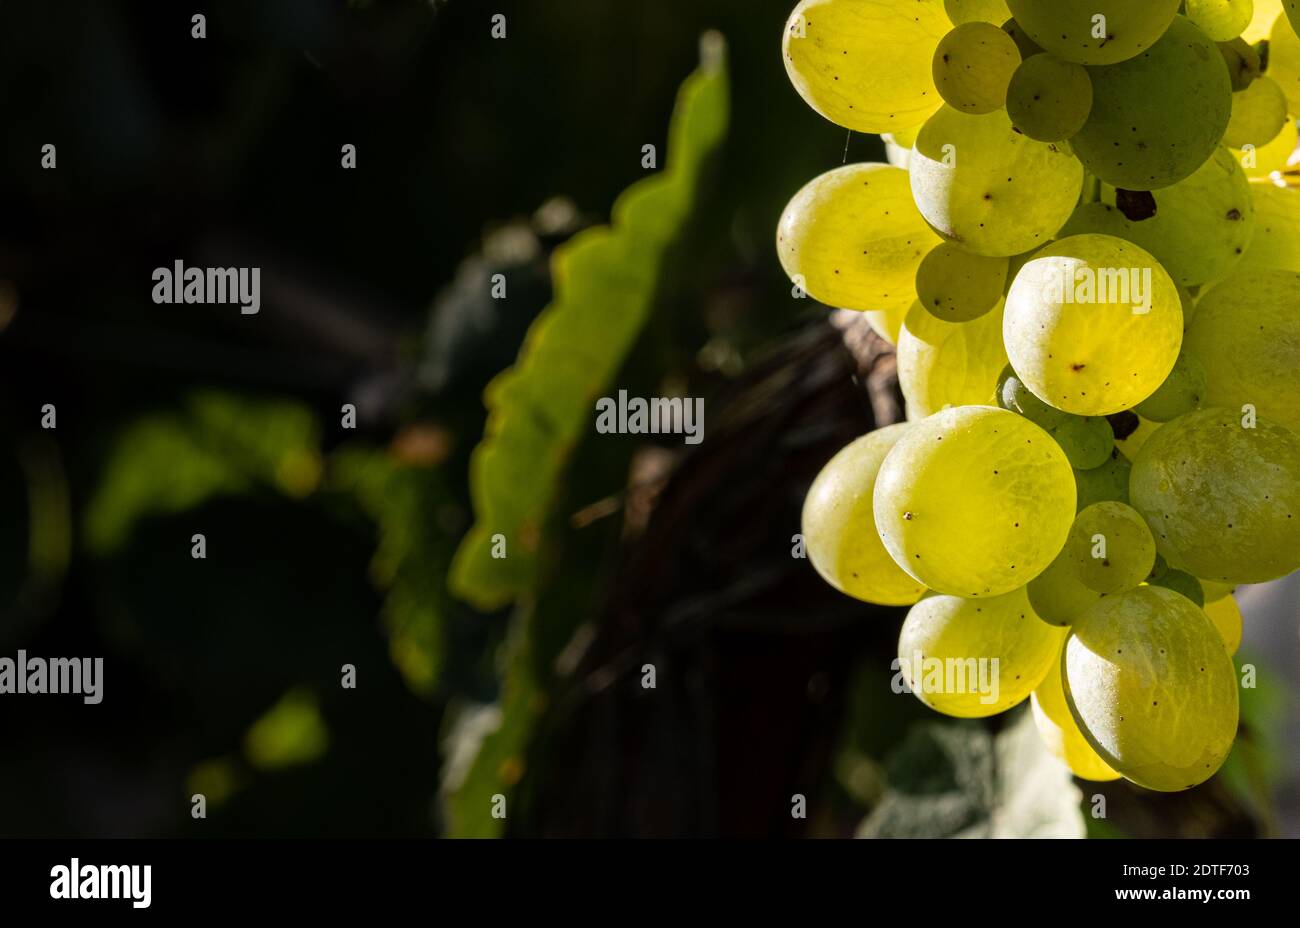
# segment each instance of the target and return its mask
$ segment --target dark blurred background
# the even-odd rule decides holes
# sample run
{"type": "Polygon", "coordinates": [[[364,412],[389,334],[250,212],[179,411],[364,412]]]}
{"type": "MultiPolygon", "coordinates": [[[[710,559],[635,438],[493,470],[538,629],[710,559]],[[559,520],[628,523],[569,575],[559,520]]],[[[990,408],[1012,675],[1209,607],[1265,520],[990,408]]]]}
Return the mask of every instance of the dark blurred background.
{"type": "MultiPolygon", "coordinates": [[[[104,703],[57,696],[0,698],[0,835],[768,835],[935,834],[1252,835],[1288,832],[1275,797],[1296,797],[1281,724],[1293,692],[1265,661],[1240,745],[1222,775],[1192,793],[1155,797],[1119,783],[1082,790],[1036,748],[1023,711],[985,723],[945,721],[887,689],[901,611],[867,608],[830,591],[791,550],[806,485],[836,449],[898,411],[889,346],[790,291],[771,244],[778,212],[803,182],[845,160],[880,160],[881,143],[824,122],[788,87],[778,49],[790,0],[437,0],[433,2],[221,2],[199,7],[108,0],[0,5],[0,424],[0,655],[104,657],[104,703]],[[700,175],[659,255],[628,218],[629,261],[650,311],[602,391],[706,398],[706,442],[693,448],[670,436],[595,436],[590,424],[566,447],[528,583],[499,596],[469,593],[447,578],[475,515],[468,471],[485,426],[484,386],[518,357],[526,330],[553,297],[549,255],[610,217],[620,193],[692,155],[669,146],[669,124],[690,102],[726,132],[694,153],[700,175]],[[262,311],[248,317],[231,305],[154,305],[151,271],[174,263],[262,268],[262,311]],[[1107,818],[1088,816],[1094,793],[1107,797],[1107,818]],[[356,145],[356,170],[341,168],[342,145],[356,145]],[[57,169],[41,169],[44,144],[56,145],[57,169]],[[192,38],[192,14],[206,15],[206,39],[192,38]],[[508,299],[490,297],[494,274],[508,282],[508,299]],[[207,558],[191,557],[193,534],[205,534],[207,558]],[[342,665],[356,667],[356,689],[340,686],[342,665]],[[192,818],[191,796],[203,794],[208,817],[192,818]],[[343,427],[343,404],[356,406],[356,429],[343,427]],[[57,428],[41,428],[45,405],[55,406],[57,428]]],[[[1278,617],[1295,663],[1295,597],[1278,617]]]]}

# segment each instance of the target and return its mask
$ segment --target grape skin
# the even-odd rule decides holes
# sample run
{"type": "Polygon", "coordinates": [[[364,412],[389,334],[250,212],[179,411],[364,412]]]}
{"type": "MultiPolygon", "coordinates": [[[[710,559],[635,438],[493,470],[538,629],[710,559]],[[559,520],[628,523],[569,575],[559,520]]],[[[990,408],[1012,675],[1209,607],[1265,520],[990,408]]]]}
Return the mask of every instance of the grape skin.
{"type": "Polygon", "coordinates": [[[1091,505],[1078,514],[1071,529],[1066,545],[1080,582],[1098,593],[1113,594],[1136,587],[1149,575],[1155,562],[1156,548],[1152,533],[1139,513],[1124,503],[1107,501],[1091,505]]]}
{"type": "Polygon", "coordinates": [[[1238,412],[1208,407],[1165,424],[1148,440],[1134,462],[1130,482],[1131,502],[1152,528],[1158,550],[1172,566],[1199,577],[1230,583],[1257,583],[1281,577],[1300,567],[1300,438],[1281,425],[1261,417],[1250,427],[1244,427],[1238,412]]]}
{"type": "Polygon", "coordinates": [[[1106,501],[1129,502],[1129,480],[1131,469],[1131,462],[1117,448],[1113,448],[1108,460],[1101,466],[1082,471],[1075,469],[1078,498],[1077,509],[1081,510],[1094,503],[1106,501]]]}
{"type": "Polygon", "coordinates": [[[995,310],[969,322],[951,323],[939,320],[917,302],[907,316],[897,342],[897,365],[900,387],[905,399],[909,419],[922,419],[948,406],[981,405],[993,403],[997,379],[1007,360],[1001,337],[1003,309],[1000,299],[995,310]]]}
{"type": "Polygon", "coordinates": [[[1084,67],[1044,53],[1026,59],[1016,71],[1007,89],[1006,102],[1008,113],[1015,127],[1033,139],[1046,142],[1065,140],[1076,134],[1086,123],[1094,101],[1091,81],[1084,67]]]}
{"type": "Polygon", "coordinates": [[[1181,301],[1172,279],[1149,253],[1130,243],[1107,235],[1080,235],[1062,239],[1043,249],[1021,270],[1007,297],[1003,336],[1011,364],[1036,396],[1057,408],[1082,416],[1108,415],[1127,409],[1154,393],[1173,368],[1181,347],[1183,324],[1181,301]],[[1144,312],[1116,291],[1117,301],[1104,301],[1096,297],[1110,296],[1110,287],[1097,286],[1092,303],[1067,302],[1068,282],[1089,274],[1100,283],[1108,270],[1116,270],[1145,286],[1146,270],[1150,270],[1150,311],[1144,312]]]}
{"type": "Polygon", "coordinates": [[[1006,594],[977,600],[932,593],[921,599],[909,612],[899,635],[900,666],[912,692],[929,707],[950,716],[965,718],[987,717],[1010,709],[1027,698],[1048,672],[1059,651],[1062,631],[1038,620],[1021,588],[1006,594]],[[919,654],[923,660],[984,661],[989,683],[994,672],[993,660],[997,660],[996,670],[997,698],[976,692],[978,678],[972,678],[966,686],[967,692],[948,691],[945,684],[939,692],[925,691],[925,673],[918,674],[915,657],[919,654]]]}
{"type": "Polygon", "coordinates": [[[1262,419],[1274,419],[1300,435],[1300,319],[1300,273],[1273,270],[1238,273],[1202,296],[1186,337],[1186,353],[1200,362],[1206,373],[1204,404],[1239,410],[1245,404],[1253,405],[1262,419]]]}
{"type": "Polygon", "coordinates": [[[1186,0],[1186,11],[1188,18],[1216,42],[1226,41],[1237,37],[1250,25],[1254,11],[1252,0],[1186,0]]]}
{"type": "Polygon", "coordinates": [[[808,558],[821,576],[833,587],[860,600],[885,605],[912,605],[926,589],[901,570],[887,552],[876,533],[873,509],[873,491],[877,473],[886,455],[911,426],[901,423],[873,431],[857,439],[839,452],[824,466],[810,487],[802,510],[802,529],[808,558]]]}
{"type": "Polygon", "coordinates": [[[951,22],[956,26],[969,22],[979,21],[999,24],[1011,17],[1005,0],[945,0],[944,5],[951,22]]]}
{"type": "Polygon", "coordinates": [[[1102,782],[1119,779],[1121,775],[1108,766],[1086,740],[1070,712],[1065,696],[1060,669],[1059,653],[1043,680],[1031,695],[1031,705],[1035,724],[1043,741],[1051,753],[1066,764],[1074,775],[1083,779],[1102,782]]]}
{"type": "Polygon", "coordinates": [[[1082,584],[1072,556],[1067,546],[1063,548],[1050,565],[1027,585],[1026,590],[1031,605],[1043,621],[1060,626],[1067,626],[1105,595],[1082,584]]]}
{"type": "Polygon", "coordinates": [[[932,590],[969,597],[997,596],[1023,585],[1043,570],[1062,547],[1073,519],[1076,494],[1072,472],[1061,450],[1044,431],[1016,414],[995,407],[967,406],[946,409],[916,423],[887,456],[876,482],[874,503],[877,527],[887,550],[905,571],[932,590]]]}
{"type": "Polygon", "coordinates": [[[1040,46],[1064,59],[1088,65],[1112,64],[1126,60],[1151,47],[1165,33],[1178,9],[1181,0],[1007,0],[1015,19],[1040,46]],[[1107,34],[1100,38],[1093,36],[1094,18],[1097,14],[1105,16],[1107,34]]]}
{"type": "Polygon", "coordinates": [[[1204,610],[1218,631],[1230,656],[1236,654],[1239,649],[1243,635],[1243,624],[1241,611],[1233,596],[1227,595],[1206,604],[1204,610]]]}
{"type": "Polygon", "coordinates": [[[845,165],[820,175],[799,191],[785,208],[778,225],[777,250],[783,267],[792,280],[802,279],[805,292],[825,304],[856,310],[905,310],[915,301],[915,276],[921,260],[939,241],[916,210],[909,193],[907,172],[889,165],[866,163],[845,165]]]}
{"type": "Polygon", "coordinates": [[[921,124],[942,103],[931,76],[931,58],[938,43],[951,27],[940,0],[910,0],[905,4],[872,0],[802,0],[791,13],[784,32],[782,54],[788,78],[804,100],[821,115],[844,128],[867,133],[889,132],[921,124]]]}
{"type": "Polygon", "coordinates": [[[1070,216],[1082,188],[1083,170],[1079,162],[1060,146],[1036,141],[1016,132],[1004,110],[974,117],[945,106],[927,121],[918,136],[909,167],[913,197],[924,218],[945,238],[976,254],[1002,258],[1028,251],[1049,241],[1070,216]]]}
{"type": "Polygon", "coordinates": [[[1213,776],[1226,758],[1237,731],[1239,707],[1234,667],[1221,638],[1208,616],[1183,596],[1157,587],[1144,586],[1101,600],[1073,623],[1062,656],[1062,672],[1067,704],[1084,737],[1108,765],[1139,785],[1157,791],[1175,791],[1190,788],[1213,776]]]}
{"type": "Polygon", "coordinates": [[[1003,107],[1006,102],[1008,85],[1021,60],[1014,40],[997,26],[984,22],[971,22],[956,27],[941,40],[933,58],[932,71],[936,87],[946,103],[961,112],[977,115],[990,113],[1003,107]]]}
{"type": "Polygon", "coordinates": [[[984,315],[1001,301],[1005,287],[1009,263],[1006,258],[992,258],[973,254],[945,241],[933,249],[923,260],[917,271],[916,288],[919,301],[936,318],[948,322],[966,322],[984,315]]]}
{"type": "Polygon", "coordinates": [[[1183,17],[1176,17],[1165,36],[1152,48],[1123,63],[1090,69],[1095,100],[1088,121],[1070,141],[1076,155],[1089,171],[1115,187],[1138,191],[1165,188],[1193,174],[1214,153],[1228,125],[1232,103],[1231,82],[1215,44],[1183,17]]]}
{"type": "Polygon", "coordinates": [[[1260,76],[1245,90],[1234,93],[1230,120],[1222,141],[1230,148],[1240,150],[1249,144],[1259,149],[1275,139],[1285,124],[1287,117],[1287,99],[1280,86],[1268,76],[1260,76]]]}

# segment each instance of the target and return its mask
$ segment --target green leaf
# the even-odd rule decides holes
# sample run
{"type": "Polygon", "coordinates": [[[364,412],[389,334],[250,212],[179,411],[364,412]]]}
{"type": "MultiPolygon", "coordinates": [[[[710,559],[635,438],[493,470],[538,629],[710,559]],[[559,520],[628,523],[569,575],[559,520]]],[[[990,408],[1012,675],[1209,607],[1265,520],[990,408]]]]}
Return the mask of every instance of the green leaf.
{"type": "Polygon", "coordinates": [[[490,383],[484,395],[489,412],[484,437],[471,459],[470,486],[476,521],[455,555],[449,581],[453,592],[483,611],[503,607],[534,585],[539,565],[539,553],[559,484],[575,447],[593,422],[595,401],[608,389],[649,319],[665,269],[665,256],[687,229],[704,171],[725,136],[729,115],[728,85],[721,38],[706,35],[701,66],[681,87],[670,128],[666,171],[631,185],[615,203],[611,225],[587,230],[556,250],[553,260],[555,299],[531,327],[517,362],[490,383]],[[504,536],[506,557],[492,557],[493,538],[504,536]]]}
{"type": "Polygon", "coordinates": [[[179,410],[160,413],[136,420],[121,431],[110,454],[98,487],[87,507],[84,526],[87,544],[95,554],[107,554],[119,548],[139,521],[150,516],[173,514],[193,509],[214,496],[240,494],[264,486],[293,497],[304,496],[316,487],[321,472],[318,427],[313,414],[303,405],[286,401],[249,399],[225,393],[203,392],[190,397],[179,410]]]}
{"type": "Polygon", "coordinates": [[[890,791],[859,829],[859,837],[1084,837],[1085,825],[1079,806],[1081,796],[1066,767],[1050,755],[1040,741],[1030,713],[1022,708],[996,737],[979,722],[929,723],[915,726],[889,764],[890,791]]]}

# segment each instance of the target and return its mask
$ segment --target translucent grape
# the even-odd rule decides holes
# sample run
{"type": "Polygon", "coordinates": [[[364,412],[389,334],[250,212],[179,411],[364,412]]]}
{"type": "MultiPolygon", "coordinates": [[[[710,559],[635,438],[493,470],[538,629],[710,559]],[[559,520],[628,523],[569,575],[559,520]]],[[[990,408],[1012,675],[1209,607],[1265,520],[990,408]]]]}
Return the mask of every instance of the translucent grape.
{"type": "Polygon", "coordinates": [[[1198,359],[1184,351],[1179,357],[1174,367],[1165,381],[1151,396],[1134,407],[1134,411],[1146,419],[1156,422],[1168,422],[1199,407],[1207,389],[1207,374],[1204,367],[1198,359]]]}
{"type": "Polygon", "coordinates": [[[961,112],[978,115],[992,112],[1005,106],[1008,85],[1021,60],[1014,40],[997,26],[987,22],[970,22],[956,27],[941,40],[935,52],[932,65],[933,77],[936,87],[946,103],[961,112]]]}
{"type": "Polygon", "coordinates": [[[906,171],[884,164],[850,164],[820,175],[799,191],[786,207],[778,224],[777,249],[784,270],[812,297],[828,305],[857,310],[905,310],[915,301],[915,273],[923,257],[939,241],[912,204],[906,171]]]}
{"type": "Polygon", "coordinates": [[[1234,150],[1233,153],[1250,179],[1264,179],[1287,168],[1295,151],[1300,133],[1295,122],[1289,118],[1276,138],[1262,147],[1258,147],[1253,150],[1234,150]]]}
{"type": "Polygon", "coordinates": [[[1068,414],[1056,409],[1037,398],[1023,383],[1010,365],[1006,365],[1000,375],[996,388],[997,405],[1004,409],[1018,413],[1049,432],[1066,420],[1068,414]]]}
{"type": "Polygon", "coordinates": [[[1068,548],[1063,548],[1047,568],[1027,585],[1026,590],[1031,605],[1042,620],[1052,625],[1065,626],[1070,624],[1104,596],[1083,584],[1079,576],[1068,548]]]}
{"type": "Polygon", "coordinates": [[[928,594],[909,611],[899,637],[899,666],[912,692],[929,707],[947,715],[965,718],[984,717],[1000,713],[1022,702],[1045,677],[1059,650],[1062,631],[1039,620],[1030,607],[1022,588],[1003,595],[975,600],[948,595],[928,594]]]}
{"type": "Polygon", "coordinates": [[[1108,415],[1128,408],[1149,396],[1163,382],[1177,359],[1182,339],[1183,322],[1180,298],[1171,278],[1149,253],[1126,241],[1107,235],[1081,235],[1064,238],[1041,250],[1019,273],[1006,301],[1004,339],[1011,364],[1035,395],[1061,410],[1084,416],[1108,415]]]}
{"type": "Polygon", "coordinates": [[[873,492],[877,474],[886,455],[911,426],[903,423],[876,430],[857,439],[836,454],[823,468],[810,487],[802,510],[802,529],[807,555],[813,566],[830,585],[855,598],[884,605],[909,605],[916,602],[926,590],[900,569],[885,549],[876,530],[873,509],[873,492]]]}
{"type": "Polygon", "coordinates": [[[909,168],[913,195],[922,215],[942,236],[977,254],[1004,257],[1025,252],[1050,240],[1072,212],[1082,186],[1082,167],[1063,147],[1035,141],[1014,131],[1004,110],[974,117],[945,106],[925,124],[918,136],[909,168]]]}
{"type": "Polygon", "coordinates": [[[1088,470],[1102,465],[1108,460],[1115,445],[1113,432],[1109,423],[1104,417],[1090,417],[1067,415],[1050,433],[1065,453],[1074,470],[1088,470]]]}
{"type": "Polygon", "coordinates": [[[1243,621],[1239,606],[1230,594],[1206,605],[1204,609],[1222,638],[1229,655],[1235,655],[1240,647],[1243,634],[1243,621]]]}
{"type": "Polygon", "coordinates": [[[1077,133],[1087,121],[1093,102],[1092,84],[1085,67],[1049,54],[1038,54],[1025,60],[1015,72],[1007,89],[1006,106],[1013,125],[1031,138],[1046,142],[1065,140],[1077,133]]]}
{"type": "Polygon", "coordinates": [[[948,406],[993,404],[997,379],[1007,360],[1001,337],[1003,308],[1000,300],[995,310],[969,322],[953,323],[941,321],[916,303],[907,316],[897,342],[897,366],[900,387],[906,400],[908,417],[912,419],[924,418],[948,406]]]}
{"type": "Polygon", "coordinates": [[[931,59],[935,48],[951,27],[940,0],[910,0],[905,4],[840,0],[801,0],[788,18],[783,39],[783,58],[787,74],[801,97],[821,115],[839,125],[858,132],[879,133],[921,124],[942,103],[931,76],[931,59]]]}
{"type": "Polygon", "coordinates": [[[1080,581],[1089,588],[1100,593],[1116,593],[1136,587],[1149,575],[1155,562],[1156,546],[1150,530],[1139,513],[1124,503],[1107,501],[1091,505],[1078,514],[1072,526],[1066,546],[1080,581]]]}
{"type": "Polygon", "coordinates": [[[1011,16],[1005,0],[945,0],[944,5],[951,22],[955,25],[979,21],[1000,24],[1011,16]]]}
{"type": "Polygon", "coordinates": [[[966,322],[984,315],[1002,300],[1008,269],[1008,260],[1003,257],[989,257],[972,254],[951,243],[945,242],[935,247],[923,260],[917,271],[916,289],[919,302],[933,315],[946,322],[966,322]]]}
{"type": "Polygon", "coordinates": [[[1268,182],[1254,181],[1251,185],[1256,211],[1256,231],[1250,245],[1237,268],[1237,274],[1268,269],[1300,272],[1300,191],[1268,182]]]}
{"type": "Polygon", "coordinates": [[[1129,503],[1129,480],[1131,469],[1131,462],[1117,448],[1113,448],[1106,462],[1100,466],[1085,470],[1075,470],[1077,493],[1076,509],[1081,510],[1097,502],[1112,501],[1129,503]]]}
{"type": "Polygon", "coordinates": [[[1211,408],[1191,413],[1163,426],[1149,438],[1134,463],[1130,483],[1131,502],[1152,528],[1158,549],[1171,565],[1199,577],[1231,583],[1257,583],[1281,577],[1300,567],[1300,438],[1286,428],[1262,417],[1245,428],[1240,412],[1211,408]]]}
{"type": "Polygon", "coordinates": [[[1019,415],[994,407],[969,406],[946,409],[915,424],[887,456],[877,479],[874,501],[877,525],[887,550],[907,572],[932,590],[971,597],[996,596],[1020,587],[1044,569],[1062,547],[1073,519],[1076,496],[1072,472],[1062,452],[1046,433],[1019,415]]]}
{"type": "Polygon", "coordinates": [[[1035,55],[1043,54],[1045,50],[1031,39],[1025,31],[1012,17],[1003,23],[1002,29],[1010,35],[1015,42],[1023,60],[1027,60],[1035,55]]]}
{"type": "Polygon", "coordinates": [[[1197,312],[1186,334],[1186,353],[1199,361],[1206,371],[1205,404],[1237,410],[1250,403],[1262,419],[1274,419],[1300,435],[1300,315],[1300,273],[1276,270],[1251,271],[1237,274],[1207,292],[1198,302],[1197,312]]]}
{"type": "Polygon", "coordinates": [[[891,345],[896,345],[901,331],[903,321],[911,307],[903,308],[892,308],[888,310],[863,311],[863,315],[869,326],[883,339],[891,345]]]}
{"type": "Polygon", "coordinates": [[[1240,36],[1250,24],[1254,13],[1253,0],[1185,0],[1186,16],[1210,38],[1217,42],[1227,41],[1240,36]]]}
{"type": "Polygon", "coordinates": [[[1219,582],[1199,578],[1204,594],[1206,603],[1212,604],[1231,594],[1235,588],[1235,584],[1219,582]]]}
{"type": "Polygon", "coordinates": [[[1014,18],[1039,45],[1062,58],[1088,65],[1104,65],[1123,61],[1151,48],[1166,31],[1179,7],[1179,0],[1007,0],[1014,18]],[[1094,16],[1104,16],[1104,34],[1097,37],[1094,16]]]}
{"type": "Polygon", "coordinates": [[[1223,143],[1233,149],[1243,149],[1247,144],[1259,149],[1277,137],[1287,119],[1287,100],[1280,86],[1268,76],[1261,76],[1244,90],[1234,93],[1230,120],[1223,138],[1223,143]]]}
{"type": "Polygon", "coordinates": [[[1150,585],[1156,586],[1176,592],[1185,597],[1199,608],[1204,606],[1204,592],[1197,578],[1183,571],[1168,568],[1161,576],[1150,581],[1150,585]]]}
{"type": "MultiPolygon", "coordinates": [[[[1154,215],[1126,223],[1124,237],[1151,253],[1180,285],[1189,287],[1220,279],[1232,271],[1250,244],[1256,225],[1255,208],[1248,177],[1230,150],[1220,147],[1195,173],[1181,182],[1148,194],[1154,201],[1154,215]]],[[[1103,201],[1124,207],[1127,195],[1107,186],[1103,191],[1103,201]]]]}
{"type": "MultiPolygon", "coordinates": [[[[1089,69],[1095,98],[1088,121],[1070,142],[1082,165],[1105,182],[1126,190],[1150,190],[1167,187],[1191,175],[1214,153],[1228,124],[1232,102],[1231,81],[1214,44],[1182,16],[1176,18],[1166,34],[1153,47],[1122,63],[1089,69]]],[[[1094,0],[1084,0],[1088,6],[1095,6],[1094,0]]]]}
{"type": "Polygon", "coordinates": [[[1051,753],[1067,764],[1074,776],[1093,781],[1108,781],[1118,779],[1120,775],[1105,763],[1082,735],[1070,712],[1065,696],[1060,670],[1059,654],[1051,663],[1048,673],[1031,695],[1031,706],[1035,724],[1043,741],[1051,753]]]}
{"type": "Polygon", "coordinates": [[[1067,704],[1084,737],[1108,765],[1139,785],[1157,791],[1175,791],[1190,788],[1210,778],[1224,762],[1236,736],[1239,708],[1235,669],[1219,635],[1206,614],[1181,595],[1156,587],[1144,586],[1101,600],[1073,623],[1064,650],[1062,665],[1067,704]]]}
{"type": "Polygon", "coordinates": [[[1300,114],[1300,40],[1290,22],[1284,16],[1276,21],[1269,38],[1268,65],[1268,74],[1281,87],[1287,98],[1289,113],[1293,116],[1300,114]]]}
{"type": "Polygon", "coordinates": [[[1277,19],[1282,13],[1282,0],[1254,0],[1254,11],[1250,24],[1243,32],[1241,38],[1245,41],[1252,44],[1268,38],[1277,19]]]}

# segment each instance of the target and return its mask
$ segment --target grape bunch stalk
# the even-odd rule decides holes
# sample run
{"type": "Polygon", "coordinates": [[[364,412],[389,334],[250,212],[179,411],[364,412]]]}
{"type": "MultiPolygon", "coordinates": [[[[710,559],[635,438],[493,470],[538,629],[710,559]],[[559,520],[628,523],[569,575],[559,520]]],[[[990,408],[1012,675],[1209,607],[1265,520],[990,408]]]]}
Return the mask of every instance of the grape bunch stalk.
{"type": "Polygon", "coordinates": [[[815,111],[843,128],[882,136],[889,163],[847,163],[815,178],[793,196],[778,223],[777,252],[799,295],[858,312],[895,349],[907,420],[863,435],[834,456],[815,479],[803,507],[803,531],[810,563],[832,587],[866,602],[910,607],[900,633],[897,670],[907,689],[939,713],[985,717],[1028,701],[1045,745],[1082,779],[1118,779],[1157,791],[1187,790],[1214,776],[1232,749],[1239,723],[1239,676],[1233,659],[1243,631],[1233,589],[1300,570],[1300,192],[1288,186],[1300,110],[1300,0],[801,0],[786,23],[782,56],[793,87],[815,111]]]}

